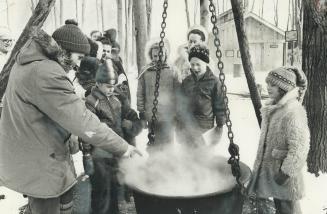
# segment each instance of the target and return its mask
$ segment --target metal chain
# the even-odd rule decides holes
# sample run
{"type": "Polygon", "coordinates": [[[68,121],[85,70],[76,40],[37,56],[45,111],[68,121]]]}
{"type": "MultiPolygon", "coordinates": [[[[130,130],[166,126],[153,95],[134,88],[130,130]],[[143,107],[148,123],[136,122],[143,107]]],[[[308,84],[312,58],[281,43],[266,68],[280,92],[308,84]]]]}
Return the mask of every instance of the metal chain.
{"type": "Polygon", "coordinates": [[[160,75],[162,68],[164,65],[163,59],[164,53],[163,55],[164,42],[165,32],[164,31],[166,27],[167,10],[168,6],[168,0],[165,0],[163,6],[164,9],[162,14],[162,18],[160,38],[159,47],[159,51],[158,56],[159,54],[159,59],[156,65],[156,78],[154,96],[152,114],[150,126],[150,131],[148,135],[148,139],[149,139],[148,145],[150,146],[155,144],[155,132],[154,132],[157,121],[157,115],[158,108],[157,110],[158,103],[159,89],[160,75]]]}
{"type": "Polygon", "coordinates": [[[216,56],[218,60],[217,66],[219,70],[219,78],[221,82],[221,90],[222,90],[225,107],[226,125],[228,129],[228,137],[230,142],[228,150],[231,156],[228,161],[228,162],[231,166],[232,173],[236,180],[243,193],[245,190],[244,184],[240,181],[241,175],[241,171],[239,163],[240,158],[238,145],[234,143],[234,135],[232,129],[232,123],[230,117],[230,110],[228,106],[227,88],[225,84],[225,75],[223,70],[224,66],[224,65],[221,59],[222,57],[222,53],[220,49],[221,44],[218,36],[219,32],[217,25],[217,18],[215,10],[215,5],[213,4],[213,0],[209,0],[210,4],[209,5],[209,10],[211,13],[211,22],[213,26],[212,32],[214,36],[214,44],[216,47],[216,56]]]}

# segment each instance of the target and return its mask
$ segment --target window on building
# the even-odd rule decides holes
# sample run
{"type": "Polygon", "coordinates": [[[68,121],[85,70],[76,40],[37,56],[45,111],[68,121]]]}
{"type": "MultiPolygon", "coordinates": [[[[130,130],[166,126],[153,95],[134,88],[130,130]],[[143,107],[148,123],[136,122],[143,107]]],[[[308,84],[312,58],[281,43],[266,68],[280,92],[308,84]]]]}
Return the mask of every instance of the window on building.
{"type": "Polygon", "coordinates": [[[226,50],[225,52],[225,56],[228,57],[234,57],[234,50],[226,50]]]}

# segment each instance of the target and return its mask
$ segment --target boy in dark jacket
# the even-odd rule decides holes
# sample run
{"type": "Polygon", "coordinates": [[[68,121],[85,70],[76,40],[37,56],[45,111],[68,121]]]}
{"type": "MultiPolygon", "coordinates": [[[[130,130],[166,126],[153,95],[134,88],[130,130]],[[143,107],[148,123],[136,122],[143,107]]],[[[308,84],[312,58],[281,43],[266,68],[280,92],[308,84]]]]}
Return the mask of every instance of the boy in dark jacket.
{"type": "MultiPolygon", "coordinates": [[[[118,77],[112,66],[111,60],[106,60],[100,65],[96,75],[96,85],[92,90],[90,95],[86,99],[86,104],[87,108],[97,115],[101,122],[103,122],[121,137],[124,138],[126,134],[134,137],[142,131],[142,126],[137,114],[134,110],[130,108],[127,97],[122,93],[116,85],[118,77]]],[[[118,164],[116,158],[103,150],[97,148],[93,148],[92,153],[94,168],[94,174],[90,176],[92,188],[91,204],[92,208],[92,213],[96,214],[109,213],[113,214],[118,213],[118,193],[119,185],[116,177],[117,175],[118,164]]]]}
{"type": "MultiPolygon", "coordinates": [[[[181,96],[179,97],[178,122],[178,140],[189,145],[198,146],[204,145],[202,135],[209,130],[215,127],[216,136],[221,136],[223,126],[225,122],[225,113],[224,115],[225,108],[219,79],[215,76],[208,66],[209,62],[209,51],[207,47],[203,45],[195,45],[190,49],[188,58],[190,62],[191,70],[190,68],[191,74],[184,79],[181,86],[181,96]]],[[[211,140],[218,140],[217,138],[211,140]]]]}

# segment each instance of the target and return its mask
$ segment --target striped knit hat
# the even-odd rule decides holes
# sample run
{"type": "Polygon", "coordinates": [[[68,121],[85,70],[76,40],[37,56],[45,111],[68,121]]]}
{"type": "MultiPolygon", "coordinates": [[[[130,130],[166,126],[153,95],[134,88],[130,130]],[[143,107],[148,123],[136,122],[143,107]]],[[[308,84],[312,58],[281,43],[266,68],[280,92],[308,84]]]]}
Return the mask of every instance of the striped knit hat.
{"type": "Polygon", "coordinates": [[[297,80],[297,76],[296,75],[293,71],[288,69],[284,67],[280,67],[269,72],[267,77],[266,78],[266,82],[268,82],[278,86],[280,88],[287,92],[290,91],[296,87],[297,80]]]}
{"type": "Polygon", "coordinates": [[[59,45],[64,49],[71,52],[83,53],[84,54],[89,54],[90,50],[90,45],[87,39],[87,38],[79,28],[74,24],[65,24],[53,32],[52,36],[59,45]]]}

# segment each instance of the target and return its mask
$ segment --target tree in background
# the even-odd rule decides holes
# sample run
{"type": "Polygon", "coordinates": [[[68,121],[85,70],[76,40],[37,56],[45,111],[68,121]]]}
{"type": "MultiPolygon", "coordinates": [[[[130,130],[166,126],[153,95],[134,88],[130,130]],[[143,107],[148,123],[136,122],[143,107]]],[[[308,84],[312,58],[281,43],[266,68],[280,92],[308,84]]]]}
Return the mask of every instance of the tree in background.
{"type": "Polygon", "coordinates": [[[189,29],[191,25],[190,24],[190,16],[188,6],[188,0],[185,0],[185,9],[187,20],[187,25],[189,29]]]}
{"type": "Polygon", "coordinates": [[[311,134],[311,141],[310,149],[307,161],[308,167],[308,171],[318,176],[320,171],[323,173],[327,173],[327,112],[326,108],[327,104],[327,30],[327,12],[326,1],[316,1],[305,0],[304,3],[303,34],[303,62],[302,67],[308,78],[308,89],[304,101],[307,111],[309,122],[309,126],[311,134]],[[319,2],[323,2],[325,5],[318,4],[319,2]]]}
{"type": "Polygon", "coordinates": [[[209,25],[209,1],[207,0],[200,0],[200,25],[201,25],[206,29],[208,29],[209,25]]]}
{"type": "Polygon", "coordinates": [[[22,33],[15,44],[15,45],[6,64],[5,64],[1,73],[0,74],[0,100],[2,100],[8,81],[11,69],[15,62],[15,56],[28,40],[35,31],[35,29],[38,29],[42,27],[50,12],[55,2],[55,0],[40,0],[36,7],[35,8],[31,17],[25,27],[22,33]]]}
{"type": "Polygon", "coordinates": [[[145,57],[145,49],[147,38],[147,26],[146,5],[146,0],[134,0],[134,5],[133,3],[134,9],[134,18],[135,22],[136,40],[136,46],[137,62],[138,72],[141,72],[141,70],[145,65],[146,64],[145,57]]]}

